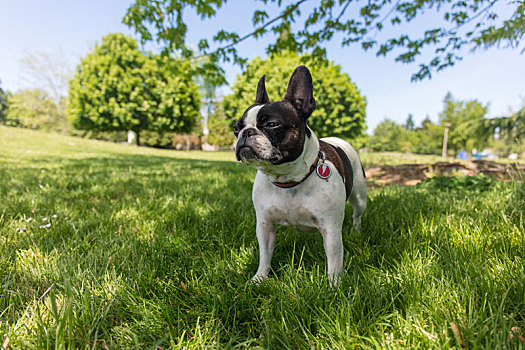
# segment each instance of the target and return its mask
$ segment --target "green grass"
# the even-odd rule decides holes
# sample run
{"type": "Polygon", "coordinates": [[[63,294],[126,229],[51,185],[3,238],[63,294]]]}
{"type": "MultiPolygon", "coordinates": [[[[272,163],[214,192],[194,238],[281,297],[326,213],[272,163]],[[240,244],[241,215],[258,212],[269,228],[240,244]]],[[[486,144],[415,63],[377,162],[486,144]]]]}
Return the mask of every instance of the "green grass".
{"type": "Polygon", "coordinates": [[[248,283],[257,266],[258,255],[251,195],[254,171],[234,161],[230,153],[177,152],[131,147],[0,127],[0,345],[8,336],[10,348],[164,348],[291,348],[295,349],[400,348],[459,348],[461,342],[468,348],[524,348],[525,343],[510,335],[512,327],[520,327],[525,335],[525,185],[484,179],[433,179],[414,187],[388,187],[371,191],[361,233],[356,233],[348,220],[344,225],[345,275],[339,288],[330,289],[325,277],[326,261],[320,236],[279,228],[271,278],[259,286],[248,283]]]}

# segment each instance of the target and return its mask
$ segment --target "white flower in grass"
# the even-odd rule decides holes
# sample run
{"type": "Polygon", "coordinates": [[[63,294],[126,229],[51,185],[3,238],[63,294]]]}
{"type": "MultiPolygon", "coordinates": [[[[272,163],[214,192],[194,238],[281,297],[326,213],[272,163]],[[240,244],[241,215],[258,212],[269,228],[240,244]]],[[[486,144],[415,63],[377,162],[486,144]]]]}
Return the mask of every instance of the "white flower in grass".
{"type": "Polygon", "coordinates": [[[27,224],[28,223],[32,221],[34,219],[30,217],[26,219],[27,224]]]}
{"type": "Polygon", "coordinates": [[[48,224],[39,226],[39,228],[47,228],[51,227],[51,225],[49,222],[48,224]]]}
{"type": "Polygon", "coordinates": [[[26,227],[21,227],[23,228],[16,228],[16,231],[14,232],[19,233],[23,233],[26,229],[26,227]]]}
{"type": "Polygon", "coordinates": [[[48,220],[48,217],[44,217],[42,220],[43,222],[44,220],[44,222],[48,220]]]}
{"type": "Polygon", "coordinates": [[[57,215],[56,214],[52,215],[51,218],[54,218],[52,219],[57,218],[57,215]]]}

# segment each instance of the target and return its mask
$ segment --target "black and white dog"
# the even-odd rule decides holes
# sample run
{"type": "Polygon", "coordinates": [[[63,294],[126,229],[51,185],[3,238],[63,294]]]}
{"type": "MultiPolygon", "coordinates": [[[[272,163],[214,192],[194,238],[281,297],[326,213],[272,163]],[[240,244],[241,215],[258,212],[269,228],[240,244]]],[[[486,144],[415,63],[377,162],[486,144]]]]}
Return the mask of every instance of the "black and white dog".
{"type": "Polygon", "coordinates": [[[307,125],[307,120],[317,106],[313,94],[312,77],[307,67],[300,66],[295,69],[290,80],[283,100],[271,104],[265,86],[265,75],[260,79],[257,88],[255,104],[246,109],[242,117],[234,124],[234,133],[238,139],[235,150],[236,158],[246,164],[255,167],[258,171],[254,183],[252,196],[257,218],[256,232],[259,245],[260,255],[259,267],[252,280],[256,281],[268,277],[276,236],[274,225],[285,225],[304,232],[313,232],[318,231],[322,234],[328,265],[328,276],[332,285],[337,282],[342,271],[343,259],[342,230],[346,200],[350,201],[353,208],[353,222],[356,229],[360,227],[362,214],[366,211],[367,200],[366,179],[358,154],[351,145],[341,139],[333,137],[318,139],[314,133],[307,125]]]}

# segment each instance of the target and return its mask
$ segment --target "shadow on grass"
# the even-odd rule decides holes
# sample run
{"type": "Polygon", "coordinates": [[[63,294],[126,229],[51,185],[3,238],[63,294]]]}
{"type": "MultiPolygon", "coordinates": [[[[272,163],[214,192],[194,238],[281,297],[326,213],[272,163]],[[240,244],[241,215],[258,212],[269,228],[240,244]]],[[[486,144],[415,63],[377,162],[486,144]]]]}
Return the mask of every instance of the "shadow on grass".
{"type": "MultiPolygon", "coordinates": [[[[278,338],[292,329],[304,329],[287,340],[294,344],[305,332],[313,337],[322,336],[327,327],[322,320],[348,325],[353,333],[371,336],[370,332],[397,315],[407,319],[411,313],[428,315],[434,324],[456,317],[453,312],[463,312],[465,300],[473,300],[476,307],[482,303],[481,291],[493,291],[493,300],[499,301],[503,292],[512,299],[504,307],[516,306],[522,316],[521,291],[514,281],[520,280],[515,267],[496,284],[491,274],[479,269],[486,257],[493,257],[497,269],[501,252],[511,260],[522,255],[519,242],[485,231],[472,238],[471,226],[455,227],[483,220],[474,210],[487,211],[489,223],[496,229],[501,216],[490,212],[490,207],[470,206],[471,199],[462,194],[440,193],[439,189],[389,188],[372,191],[360,234],[352,229],[350,206],[343,230],[346,274],[338,291],[328,293],[322,281],[326,265],[321,236],[279,229],[273,264],[275,277],[260,289],[248,283],[257,266],[258,250],[255,234],[255,217],[250,194],[255,171],[238,163],[219,161],[193,160],[134,154],[115,157],[74,159],[44,158],[28,167],[0,170],[0,194],[5,204],[0,211],[8,248],[4,259],[12,262],[2,309],[11,308],[3,317],[15,323],[25,308],[53,284],[57,293],[66,293],[64,280],[71,281],[78,317],[70,327],[77,330],[75,344],[96,343],[97,332],[116,348],[120,339],[136,337],[139,344],[146,345],[165,337],[192,342],[199,330],[206,333],[210,342],[234,345],[248,341],[267,346],[286,347],[286,341],[278,338]],[[451,295],[464,292],[465,298],[443,298],[442,310],[432,310],[436,295],[451,295]],[[86,330],[83,320],[97,320],[96,331],[86,330]],[[52,266],[44,273],[30,270],[31,264],[52,266]],[[23,258],[21,253],[32,250],[31,259],[23,258]],[[282,318],[292,328],[283,330],[282,318]],[[19,294],[27,286],[33,293],[19,294]],[[27,229],[21,233],[14,230],[22,225],[27,229]],[[83,303],[93,303],[94,307],[82,308],[83,303]]],[[[501,207],[513,224],[522,227],[523,215],[511,208],[523,206],[523,191],[515,191],[513,197],[501,207]]],[[[481,192],[479,200],[488,200],[489,195],[481,192]]]]}
{"type": "Polygon", "coordinates": [[[147,283],[140,284],[142,278],[159,280],[201,270],[213,259],[245,245],[245,236],[252,242],[251,228],[254,216],[250,196],[253,171],[239,164],[230,162],[180,159],[142,155],[121,155],[117,157],[72,159],[48,157],[32,162],[31,166],[0,169],[0,195],[4,204],[0,210],[1,222],[9,246],[8,253],[17,281],[28,287],[15,304],[21,305],[42,294],[52,284],[65,278],[101,280],[107,271],[116,270],[139,287],[149,288],[147,283]],[[49,255],[58,255],[57,267],[49,274],[40,274],[27,271],[17,263],[20,259],[19,251],[37,250],[35,264],[43,264],[49,255]]]}

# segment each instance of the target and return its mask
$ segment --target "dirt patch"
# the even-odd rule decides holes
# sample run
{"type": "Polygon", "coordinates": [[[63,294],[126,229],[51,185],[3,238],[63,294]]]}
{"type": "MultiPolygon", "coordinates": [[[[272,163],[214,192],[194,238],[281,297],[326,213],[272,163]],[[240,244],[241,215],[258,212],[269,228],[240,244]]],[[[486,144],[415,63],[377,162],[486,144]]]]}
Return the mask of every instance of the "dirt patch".
{"type": "Polygon", "coordinates": [[[453,162],[439,162],[432,164],[407,164],[395,166],[378,166],[365,169],[368,186],[373,188],[390,184],[407,185],[414,185],[428,178],[441,175],[448,176],[452,176],[456,175],[463,176],[473,176],[478,174],[482,174],[490,176],[500,180],[525,180],[525,165],[516,163],[508,164],[504,164],[486,160],[477,160],[475,161],[453,162]]]}

